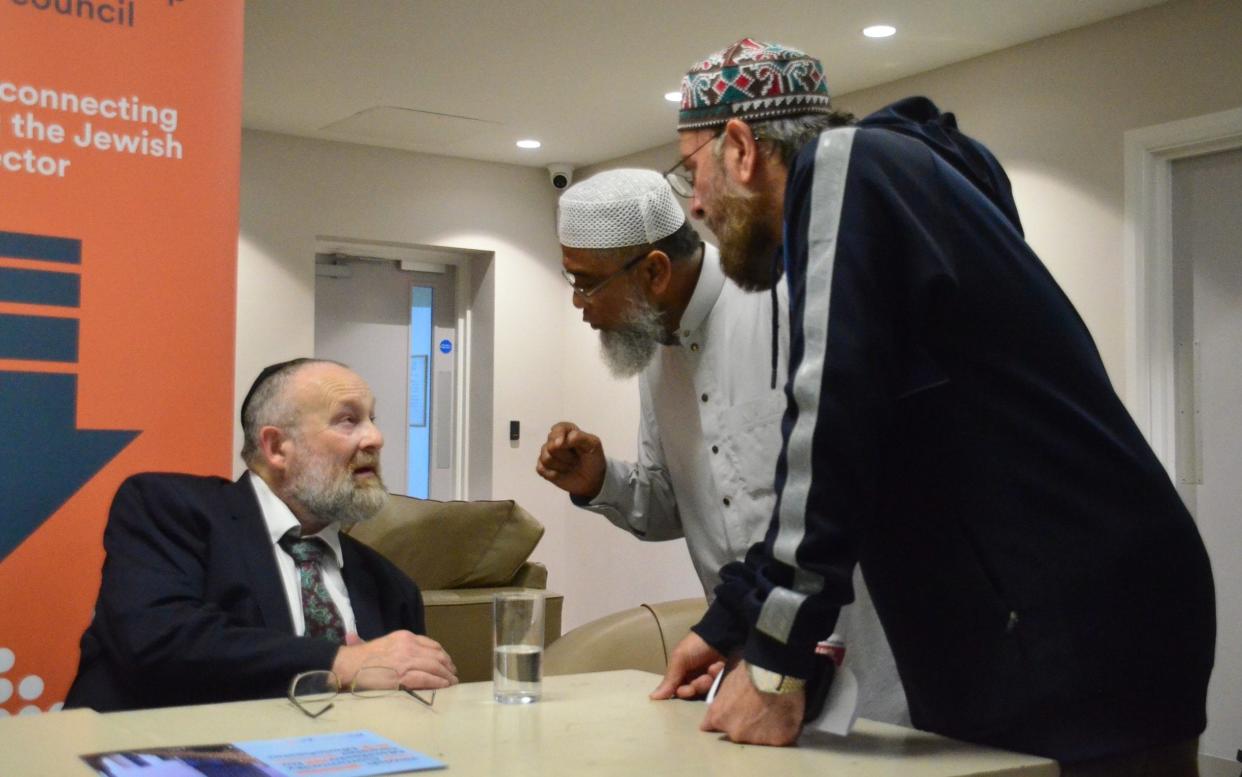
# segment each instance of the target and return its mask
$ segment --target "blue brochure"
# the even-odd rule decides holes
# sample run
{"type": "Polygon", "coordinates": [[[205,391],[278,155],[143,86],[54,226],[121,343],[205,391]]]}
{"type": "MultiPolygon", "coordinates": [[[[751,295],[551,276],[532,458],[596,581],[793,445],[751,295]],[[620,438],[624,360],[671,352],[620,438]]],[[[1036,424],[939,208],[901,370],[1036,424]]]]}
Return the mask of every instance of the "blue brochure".
{"type": "Polygon", "coordinates": [[[260,740],[228,744],[169,746],[90,754],[80,757],[102,777],[306,777],[363,777],[404,773],[445,767],[444,763],[406,748],[367,730],[275,740],[260,740]]]}
{"type": "Polygon", "coordinates": [[[237,747],[286,777],[301,777],[308,775],[339,777],[365,777],[443,768],[445,763],[408,749],[368,731],[355,731],[346,733],[318,735],[276,740],[261,740],[235,743],[237,747]]]}

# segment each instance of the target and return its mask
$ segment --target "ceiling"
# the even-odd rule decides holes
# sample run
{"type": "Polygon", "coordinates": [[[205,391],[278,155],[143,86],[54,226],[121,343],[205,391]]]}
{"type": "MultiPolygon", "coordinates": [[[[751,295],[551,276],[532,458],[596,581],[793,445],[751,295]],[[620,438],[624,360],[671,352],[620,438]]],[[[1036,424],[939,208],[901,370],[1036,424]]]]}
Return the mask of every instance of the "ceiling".
{"type": "Polygon", "coordinates": [[[832,93],[843,94],[1161,3],[1157,0],[767,0],[751,3],[693,3],[646,0],[246,0],[243,126],[269,131],[487,161],[538,166],[561,162],[585,166],[673,141],[677,106],[662,95],[678,88],[680,75],[703,56],[745,36],[797,46],[822,59],[832,93]],[[862,37],[861,28],[878,22],[897,26],[898,35],[878,41],[862,37]],[[543,148],[529,152],[514,146],[522,138],[540,139],[543,148]]]}

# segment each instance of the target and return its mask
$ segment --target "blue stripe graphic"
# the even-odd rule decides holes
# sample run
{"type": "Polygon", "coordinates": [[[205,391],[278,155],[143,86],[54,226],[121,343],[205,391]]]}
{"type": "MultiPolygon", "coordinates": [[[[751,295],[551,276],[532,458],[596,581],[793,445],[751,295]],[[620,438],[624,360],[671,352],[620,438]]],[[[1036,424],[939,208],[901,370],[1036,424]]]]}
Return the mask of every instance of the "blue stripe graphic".
{"type": "Polygon", "coordinates": [[[80,278],[77,274],[10,268],[0,268],[0,302],[11,302],[71,307],[78,307],[80,300],[80,278]]]}
{"type": "Polygon", "coordinates": [[[0,358],[60,362],[76,362],[78,357],[78,337],[79,323],[77,319],[70,319],[0,314],[0,358]]]}
{"type": "Polygon", "coordinates": [[[81,264],[81,240],[74,239],[0,231],[0,257],[43,260],[77,264],[81,264]]]}

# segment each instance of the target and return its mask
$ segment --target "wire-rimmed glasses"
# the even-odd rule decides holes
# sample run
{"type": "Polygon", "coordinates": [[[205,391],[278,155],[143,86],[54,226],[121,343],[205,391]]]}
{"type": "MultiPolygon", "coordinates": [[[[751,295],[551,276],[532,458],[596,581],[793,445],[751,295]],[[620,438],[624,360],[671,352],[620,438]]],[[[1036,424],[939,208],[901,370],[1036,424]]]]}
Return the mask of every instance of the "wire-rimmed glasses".
{"type": "Polygon", "coordinates": [[[685,169],[686,162],[723,133],[724,127],[721,127],[706,140],[689,153],[684,156],[674,165],[664,172],[663,176],[675,193],[684,198],[691,198],[694,193],[694,173],[685,169]]]}
{"type": "Polygon", "coordinates": [[[589,298],[596,294],[615,278],[630,270],[639,262],[651,253],[650,248],[626,261],[620,269],[587,288],[581,287],[575,274],[563,268],[561,273],[576,294],[584,298],[589,298]]]}
{"type": "MultiPolygon", "coordinates": [[[[316,670],[300,673],[293,678],[288,689],[288,698],[298,709],[311,718],[317,718],[334,706],[333,700],[342,692],[343,687],[337,675],[330,670],[316,670]]],[[[429,696],[401,687],[399,674],[393,669],[386,667],[364,667],[357,673],[347,689],[352,695],[362,698],[372,698],[389,695],[402,691],[428,707],[433,707],[436,691],[431,689],[429,696]]]]}

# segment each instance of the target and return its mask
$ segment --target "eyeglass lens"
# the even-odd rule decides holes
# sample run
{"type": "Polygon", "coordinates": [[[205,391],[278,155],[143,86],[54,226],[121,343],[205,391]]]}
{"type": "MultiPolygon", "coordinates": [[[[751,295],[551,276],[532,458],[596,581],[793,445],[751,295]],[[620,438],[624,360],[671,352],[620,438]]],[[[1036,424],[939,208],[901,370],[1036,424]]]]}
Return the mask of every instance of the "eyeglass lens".
{"type": "MultiPolygon", "coordinates": [[[[322,670],[298,674],[291,683],[288,695],[291,701],[310,717],[318,717],[333,707],[333,700],[342,690],[338,677],[332,671],[322,670]]],[[[355,676],[349,688],[353,695],[363,698],[371,698],[393,694],[401,689],[399,674],[393,669],[386,667],[363,667],[355,676]]],[[[432,706],[436,695],[434,689],[427,695],[407,689],[409,695],[426,706],[432,706]]]]}

